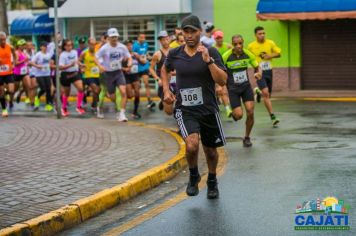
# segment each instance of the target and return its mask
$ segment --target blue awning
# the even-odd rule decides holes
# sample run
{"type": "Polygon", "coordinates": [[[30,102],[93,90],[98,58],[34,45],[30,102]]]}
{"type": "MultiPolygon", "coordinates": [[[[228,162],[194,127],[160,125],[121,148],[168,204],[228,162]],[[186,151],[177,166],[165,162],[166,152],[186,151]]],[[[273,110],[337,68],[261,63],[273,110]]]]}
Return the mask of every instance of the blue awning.
{"type": "Polygon", "coordinates": [[[259,0],[257,7],[257,18],[263,20],[271,19],[284,20],[301,20],[320,19],[318,20],[331,19],[356,18],[356,0],[259,0]]]}
{"type": "Polygon", "coordinates": [[[48,14],[41,14],[43,15],[39,15],[27,17],[19,17],[14,20],[11,25],[10,30],[10,34],[13,35],[50,35],[54,33],[54,20],[50,18],[49,18],[48,14]]]}

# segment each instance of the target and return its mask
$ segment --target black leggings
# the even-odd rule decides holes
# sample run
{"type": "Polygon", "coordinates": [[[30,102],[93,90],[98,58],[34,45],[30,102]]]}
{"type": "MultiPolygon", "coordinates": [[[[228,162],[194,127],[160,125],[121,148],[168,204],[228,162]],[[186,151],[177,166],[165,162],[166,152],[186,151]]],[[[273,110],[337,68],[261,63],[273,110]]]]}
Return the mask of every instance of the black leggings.
{"type": "Polygon", "coordinates": [[[38,94],[39,99],[45,92],[46,94],[46,103],[49,104],[53,104],[53,98],[51,94],[51,80],[50,76],[46,76],[42,77],[37,77],[37,82],[40,88],[40,92],[38,94]]]}

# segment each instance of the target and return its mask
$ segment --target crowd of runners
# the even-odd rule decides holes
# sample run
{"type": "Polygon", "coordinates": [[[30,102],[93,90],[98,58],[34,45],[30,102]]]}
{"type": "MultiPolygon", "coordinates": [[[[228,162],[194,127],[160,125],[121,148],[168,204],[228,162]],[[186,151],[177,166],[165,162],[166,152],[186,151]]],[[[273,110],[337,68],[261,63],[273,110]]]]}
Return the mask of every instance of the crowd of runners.
{"type": "MultiPolygon", "coordinates": [[[[69,39],[63,40],[57,35],[60,46],[57,51],[53,43],[41,42],[36,53],[34,43],[20,39],[13,45],[8,44],[7,36],[4,32],[0,32],[0,99],[2,111],[2,117],[8,117],[16,103],[25,102],[28,108],[35,112],[44,107],[44,111],[55,112],[56,70],[56,53],[59,53],[59,61],[61,101],[61,113],[64,117],[69,116],[68,101],[72,88],[76,88],[76,112],[80,114],[92,112],[99,118],[104,118],[103,108],[105,98],[109,98],[114,103],[116,108],[118,121],[124,122],[128,120],[126,116],[126,105],[128,101],[133,100],[133,108],[131,114],[132,119],[141,119],[139,109],[141,84],[144,85],[147,108],[153,111],[156,104],[152,99],[149,81],[154,78],[158,86],[157,94],[161,100],[158,105],[159,109],[164,111],[168,114],[174,114],[173,104],[164,103],[164,89],[161,72],[170,51],[177,48],[183,48],[187,41],[182,28],[176,27],[174,33],[170,36],[166,31],[162,31],[157,35],[161,48],[152,55],[148,51],[149,47],[144,33],[139,33],[135,40],[120,41],[120,35],[117,29],[113,28],[102,34],[98,41],[94,38],[79,38],[79,47],[75,50],[73,41],[69,39]],[[41,104],[42,95],[45,100],[45,104],[41,104]]],[[[228,75],[227,83],[223,85],[214,84],[214,93],[219,103],[223,105],[226,115],[236,121],[242,119],[243,115],[242,103],[245,107],[246,119],[246,129],[244,143],[245,148],[251,146],[250,135],[254,122],[254,101],[260,102],[262,97],[265,106],[271,118],[274,127],[280,122],[274,113],[270,97],[272,90],[272,59],[280,57],[281,51],[274,42],[265,38],[265,30],[261,27],[256,27],[255,32],[256,40],[245,47],[243,36],[237,34],[232,37],[231,42],[225,42],[223,32],[215,27],[211,22],[204,22],[204,32],[200,37],[201,44],[207,48],[216,48],[219,53],[228,75]],[[254,70],[254,77],[258,85],[254,90],[250,82],[248,70],[249,64],[254,70]]],[[[173,69],[169,74],[169,87],[176,95],[176,74],[173,69]]],[[[201,97],[188,93],[181,96],[186,97],[188,102],[193,103],[201,97]]],[[[194,70],[193,65],[187,65],[190,72],[194,70]]]]}
{"type": "Polygon", "coordinates": [[[176,28],[172,36],[165,31],[159,32],[158,37],[160,49],[151,56],[145,34],[140,32],[135,40],[120,41],[120,34],[116,28],[111,28],[102,34],[99,41],[94,38],[79,40],[79,48],[74,49],[73,41],[69,39],[62,40],[56,35],[61,48],[56,49],[53,42],[40,44],[38,52],[35,51],[33,43],[20,39],[13,47],[7,43],[7,35],[0,31],[0,99],[3,117],[8,117],[14,106],[25,98],[25,103],[35,112],[41,108],[41,96],[45,95],[45,110],[49,112],[61,112],[62,116],[69,116],[68,101],[72,88],[76,88],[76,112],[81,115],[87,112],[92,112],[99,118],[104,118],[103,107],[105,98],[109,98],[115,105],[119,122],[127,122],[126,106],[130,98],[134,102],[131,114],[132,119],[140,119],[140,86],[144,84],[147,108],[154,112],[155,103],[152,98],[149,81],[154,78],[158,86],[159,108],[175,118],[181,134],[186,143],[186,153],[190,174],[187,190],[188,196],[196,196],[199,192],[198,184],[200,180],[198,165],[199,140],[201,140],[209,169],[207,198],[212,199],[219,197],[216,176],[218,157],[217,148],[226,144],[219,112],[219,104],[223,105],[227,117],[237,121],[243,118],[243,105],[246,113],[246,124],[243,147],[252,147],[250,136],[254,123],[254,101],[260,102],[262,98],[274,127],[280,122],[273,111],[271,99],[272,85],[272,60],[281,56],[281,49],[272,41],[266,38],[264,27],[256,27],[254,31],[256,40],[245,47],[243,35],[233,35],[230,42],[225,42],[224,33],[209,22],[204,22],[203,27],[198,17],[192,15],[183,19],[181,27],[176,28]],[[56,81],[56,53],[59,57],[61,111],[55,111],[54,100],[56,81]],[[257,87],[253,89],[250,81],[248,69],[250,65],[253,70],[253,76],[256,81],[257,87]],[[88,97],[92,97],[90,106],[88,97]]]}

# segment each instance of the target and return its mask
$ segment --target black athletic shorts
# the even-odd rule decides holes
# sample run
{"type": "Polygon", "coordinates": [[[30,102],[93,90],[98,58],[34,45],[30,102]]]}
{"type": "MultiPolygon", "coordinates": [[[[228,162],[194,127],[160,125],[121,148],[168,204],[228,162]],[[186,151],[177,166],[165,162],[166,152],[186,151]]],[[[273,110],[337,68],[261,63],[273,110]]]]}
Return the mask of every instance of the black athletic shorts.
{"type": "Polygon", "coordinates": [[[110,94],[114,94],[116,90],[116,88],[122,85],[126,85],[126,83],[124,75],[122,71],[123,70],[116,70],[118,71],[106,72],[103,75],[103,80],[107,88],[108,93],[110,94]]]}
{"type": "Polygon", "coordinates": [[[61,74],[60,81],[62,86],[66,87],[70,87],[71,84],[78,80],[81,80],[81,78],[78,72],[61,72],[61,74]]]}
{"type": "Polygon", "coordinates": [[[259,80],[257,80],[257,84],[260,90],[261,90],[267,87],[270,94],[272,93],[273,79],[273,75],[272,70],[264,70],[262,73],[262,78],[259,80]]]}
{"type": "Polygon", "coordinates": [[[21,82],[26,75],[27,77],[27,74],[23,75],[14,75],[14,81],[17,82],[21,82]]]}
{"type": "Polygon", "coordinates": [[[140,80],[140,76],[137,75],[139,74],[125,74],[126,85],[127,84],[131,84],[135,82],[140,80]]]}
{"type": "Polygon", "coordinates": [[[179,127],[182,136],[185,140],[190,134],[196,133],[200,134],[201,140],[203,145],[207,147],[216,148],[226,145],[225,136],[223,132],[222,125],[220,118],[219,113],[212,114],[206,115],[199,114],[195,114],[184,112],[180,109],[175,109],[174,115],[179,127]]]}
{"type": "Polygon", "coordinates": [[[14,78],[12,74],[10,75],[6,75],[0,76],[0,86],[3,86],[5,84],[14,83],[14,78]]]}
{"type": "Polygon", "coordinates": [[[241,106],[241,98],[243,102],[244,103],[250,101],[254,101],[254,95],[253,90],[249,82],[245,84],[242,84],[240,87],[236,88],[229,88],[228,91],[231,108],[234,109],[241,106]]]}
{"type": "Polygon", "coordinates": [[[138,77],[140,78],[144,75],[150,76],[148,75],[150,75],[149,70],[144,70],[146,71],[142,71],[138,73],[138,77]]]}
{"type": "Polygon", "coordinates": [[[90,86],[92,84],[96,84],[94,85],[100,86],[100,83],[99,78],[86,78],[82,81],[86,84],[84,85],[90,86]]]}

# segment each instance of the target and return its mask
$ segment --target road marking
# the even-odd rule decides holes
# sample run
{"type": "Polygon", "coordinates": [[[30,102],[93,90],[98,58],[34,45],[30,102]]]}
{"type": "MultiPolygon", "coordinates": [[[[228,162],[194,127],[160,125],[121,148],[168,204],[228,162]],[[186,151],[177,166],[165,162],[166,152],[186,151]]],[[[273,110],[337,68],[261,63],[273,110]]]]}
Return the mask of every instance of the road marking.
{"type": "MultiPolygon", "coordinates": [[[[149,220],[165,211],[183,201],[189,198],[184,191],[174,197],[157,206],[137,217],[121,225],[110,230],[101,236],[114,236],[119,235],[143,223],[148,220],[149,220]]],[[[226,165],[228,158],[226,152],[224,148],[218,149],[219,155],[220,160],[217,169],[217,175],[220,176],[225,172],[226,165]]],[[[206,186],[207,174],[201,177],[203,178],[199,185],[200,190],[206,186]]]]}

